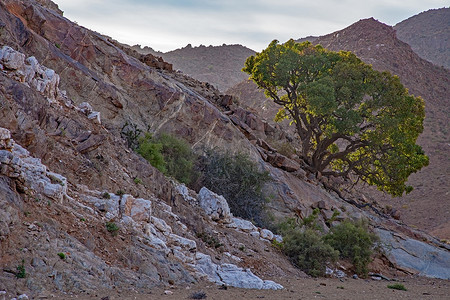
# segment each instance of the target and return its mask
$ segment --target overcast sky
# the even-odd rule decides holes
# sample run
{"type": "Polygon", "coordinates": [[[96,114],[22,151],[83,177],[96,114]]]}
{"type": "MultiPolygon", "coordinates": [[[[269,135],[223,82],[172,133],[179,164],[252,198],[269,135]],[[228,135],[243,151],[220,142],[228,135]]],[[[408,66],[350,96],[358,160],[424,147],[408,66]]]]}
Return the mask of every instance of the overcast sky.
{"type": "Polygon", "coordinates": [[[409,17],[432,8],[441,8],[448,4],[448,0],[280,0],[127,0],[54,0],[64,12],[64,16],[80,25],[107,35],[121,42],[132,45],[139,44],[164,52],[183,47],[190,43],[194,46],[203,45],[241,44],[257,51],[264,49],[274,38],[282,42],[291,38],[295,39],[312,35],[324,35],[344,28],[361,19],[372,17],[389,25],[394,25],[409,17]]]}

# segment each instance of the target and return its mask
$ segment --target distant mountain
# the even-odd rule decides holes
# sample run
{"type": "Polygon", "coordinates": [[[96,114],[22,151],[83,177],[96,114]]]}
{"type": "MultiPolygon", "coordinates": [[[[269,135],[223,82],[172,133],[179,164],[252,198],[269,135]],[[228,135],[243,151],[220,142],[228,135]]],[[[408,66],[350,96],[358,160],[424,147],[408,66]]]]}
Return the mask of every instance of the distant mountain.
{"type": "Polygon", "coordinates": [[[205,46],[193,47],[190,44],[183,48],[164,53],[155,51],[149,47],[142,48],[138,45],[131,47],[135,50],[143,54],[151,54],[162,57],[166,61],[172,63],[175,70],[179,70],[188,75],[200,81],[211,83],[221,91],[225,91],[229,88],[248,78],[241,70],[247,57],[255,54],[255,51],[243,46],[239,45],[205,46]]]}
{"type": "Polygon", "coordinates": [[[313,42],[319,37],[317,36],[307,36],[307,37],[296,39],[298,40],[294,40],[298,43],[301,43],[307,41],[313,42]]]}
{"type": "Polygon", "coordinates": [[[450,69],[450,7],[445,8],[432,9],[409,18],[393,26],[397,33],[397,37],[401,40],[409,44],[416,53],[421,57],[439,66],[443,66],[450,69]]]}
{"type": "MultiPolygon", "coordinates": [[[[449,137],[450,129],[449,121],[450,111],[450,71],[444,68],[438,67],[418,56],[408,44],[397,39],[394,29],[371,18],[361,20],[342,30],[314,39],[313,44],[320,44],[333,51],[345,50],[353,52],[364,61],[371,64],[378,70],[387,70],[399,76],[402,82],[412,94],[423,97],[426,104],[426,115],[424,132],[419,138],[419,142],[430,157],[430,165],[419,172],[410,176],[410,182],[415,188],[413,192],[401,198],[393,199],[375,192],[375,198],[401,211],[403,220],[409,223],[429,231],[440,230],[437,234],[448,236],[450,231],[444,232],[442,228],[449,219],[450,202],[442,200],[450,198],[450,180],[446,174],[450,174],[450,141],[449,137]]],[[[274,113],[278,110],[278,106],[267,100],[262,92],[251,82],[244,82],[232,88],[228,92],[239,97],[242,104],[247,105],[256,110],[267,119],[273,119],[274,113]]]]}

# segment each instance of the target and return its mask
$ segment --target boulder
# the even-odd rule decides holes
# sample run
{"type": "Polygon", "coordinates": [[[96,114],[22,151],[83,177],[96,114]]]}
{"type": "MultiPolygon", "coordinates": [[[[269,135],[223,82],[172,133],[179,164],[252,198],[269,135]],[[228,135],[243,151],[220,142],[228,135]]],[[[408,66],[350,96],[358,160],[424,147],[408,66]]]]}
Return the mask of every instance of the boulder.
{"type": "Polygon", "coordinates": [[[136,199],[131,196],[130,197],[130,205],[125,206],[130,208],[129,211],[126,211],[125,214],[130,216],[133,220],[138,222],[141,221],[146,222],[150,222],[152,213],[152,202],[149,200],[138,198],[136,199]]]}
{"type": "Polygon", "coordinates": [[[244,220],[240,218],[232,218],[233,223],[229,225],[233,225],[227,227],[232,227],[245,232],[250,232],[257,231],[257,227],[250,222],[251,221],[244,220]]]}
{"type": "Polygon", "coordinates": [[[25,55],[21,53],[16,51],[10,47],[8,46],[3,46],[3,47],[0,51],[0,62],[5,68],[13,70],[16,70],[20,68],[24,65],[25,59],[25,55]]]}
{"type": "Polygon", "coordinates": [[[395,263],[399,268],[417,272],[420,275],[435,278],[446,279],[450,279],[450,251],[446,249],[433,246],[424,242],[409,238],[405,236],[383,229],[377,229],[376,232],[380,238],[384,248],[390,261],[395,263]]]}
{"type": "Polygon", "coordinates": [[[87,117],[95,123],[97,124],[101,124],[100,113],[101,112],[94,112],[90,113],[87,117]]]}
{"type": "Polygon", "coordinates": [[[270,241],[274,239],[274,235],[270,230],[266,229],[261,229],[260,232],[260,237],[267,240],[271,240],[270,241]]]}
{"type": "Polygon", "coordinates": [[[202,253],[196,253],[196,260],[195,269],[201,274],[206,276],[208,280],[216,283],[239,288],[260,289],[272,289],[274,290],[283,289],[283,286],[272,281],[264,280],[253,274],[251,270],[241,268],[233,264],[226,264],[218,265],[213,263],[210,256],[202,253]]]}
{"type": "Polygon", "coordinates": [[[13,146],[11,138],[11,135],[9,130],[4,128],[0,128],[0,150],[11,150],[13,146]]]}
{"type": "Polygon", "coordinates": [[[228,204],[224,197],[215,193],[211,191],[204,186],[200,191],[197,198],[199,202],[200,207],[204,210],[207,215],[211,217],[212,220],[226,224],[232,223],[232,215],[229,208],[228,204]]]}

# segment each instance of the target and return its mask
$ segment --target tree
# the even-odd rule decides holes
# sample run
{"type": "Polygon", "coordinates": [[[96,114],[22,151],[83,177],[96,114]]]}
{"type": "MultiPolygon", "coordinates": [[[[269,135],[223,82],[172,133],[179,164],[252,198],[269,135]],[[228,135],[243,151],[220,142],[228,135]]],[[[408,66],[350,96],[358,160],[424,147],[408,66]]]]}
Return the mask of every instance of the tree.
{"type": "Polygon", "coordinates": [[[424,102],[421,98],[410,95],[400,82],[399,78],[387,72],[375,71],[350,52],[332,52],[319,45],[315,46],[308,42],[298,43],[291,40],[281,45],[275,40],[262,52],[248,58],[243,69],[260,88],[264,89],[266,96],[282,107],[274,118],[277,120],[290,119],[300,139],[301,157],[311,172],[331,176],[360,179],[394,196],[401,196],[405,191],[410,192],[413,188],[405,185],[406,181],[410,174],[419,170],[428,164],[428,158],[416,141],[419,134],[423,131],[424,109],[424,102]]]}

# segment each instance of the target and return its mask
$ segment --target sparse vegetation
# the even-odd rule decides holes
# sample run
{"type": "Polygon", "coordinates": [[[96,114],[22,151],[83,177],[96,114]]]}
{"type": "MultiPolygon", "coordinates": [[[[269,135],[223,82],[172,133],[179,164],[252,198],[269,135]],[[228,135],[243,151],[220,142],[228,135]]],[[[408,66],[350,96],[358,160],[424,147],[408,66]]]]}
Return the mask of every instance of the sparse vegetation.
{"type": "Polygon", "coordinates": [[[48,177],[50,180],[52,184],[61,184],[59,185],[64,186],[64,182],[62,180],[55,176],[51,174],[49,175],[48,176],[48,177]]]}
{"type": "Polygon", "coordinates": [[[22,258],[21,264],[18,265],[16,269],[18,271],[15,274],[16,278],[25,278],[26,276],[26,272],[24,264],[24,260],[22,258]]]}
{"type": "Polygon", "coordinates": [[[337,226],[331,228],[330,233],[324,236],[324,241],[330,245],[335,249],[339,251],[341,258],[352,260],[351,261],[355,268],[356,273],[362,275],[366,275],[368,271],[367,267],[371,259],[374,245],[378,241],[378,237],[374,234],[369,232],[367,223],[362,222],[351,222],[346,220],[337,226]]]}
{"type": "Polygon", "coordinates": [[[326,265],[334,262],[339,258],[351,260],[357,274],[363,275],[367,275],[367,268],[374,250],[374,244],[375,246],[379,238],[374,234],[369,232],[367,224],[363,222],[352,222],[347,220],[332,228],[328,234],[323,234],[318,228],[316,221],[318,215],[319,209],[315,209],[311,215],[303,219],[300,223],[294,219],[288,219],[279,226],[279,230],[283,236],[283,243],[281,243],[281,248],[286,255],[291,258],[294,264],[312,276],[324,275],[326,265]]]}
{"type": "Polygon", "coordinates": [[[66,257],[65,253],[61,252],[57,253],[57,254],[63,261],[66,257]]]}
{"type": "Polygon", "coordinates": [[[329,245],[325,243],[317,231],[309,228],[303,229],[297,226],[284,230],[283,236],[283,251],[291,260],[298,267],[310,275],[315,277],[324,275],[326,267],[329,264],[335,263],[339,257],[339,252],[329,245]]]}
{"type": "Polygon", "coordinates": [[[115,194],[120,197],[121,197],[126,193],[124,191],[119,189],[119,190],[116,191],[115,194]]]}
{"type": "Polygon", "coordinates": [[[111,197],[109,193],[105,191],[102,195],[102,198],[105,199],[110,199],[111,197]]]}
{"type": "Polygon", "coordinates": [[[206,154],[201,163],[202,167],[202,182],[204,186],[216,193],[222,195],[226,198],[232,213],[236,216],[252,221],[259,226],[263,226],[266,222],[267,217],[264,210],[266,198],[262,191],[263,185],[271,179],[268,173],[259,171],[256,164],[250,161],[248,157],[242,154],[232,154],[225,152],[210,150],[206,154]]]}
{"type": "Polygon", "coordinates": [[[141,179],[137,177],[135,177],[133,181],[134,181],[135,184],[142,184],[143,183],[141,179]]]}
{"type": "Polygon", "coordinates": [[[126,140],[127,144],[128,147],[134,150],[136,150],[139,146],[139,139],[142,133],[142,130],[138,128],[137,124],[133,124],[126,122],[125,123],[122,128],[121,132],[121,136],[126,140]]]}
{"type": "Polygon", "coordinates": [[[107,222],[106,224],[106,228],[108,232],[109,232],[113,235],[116,235],[119,229],[119,227],[113,222],[107,222]]]}
{"type": "Polygon", "coordinates": [[[223,245],[216,236],[213,235],[205,232],[200,232],[202,233],[197,233],[197,237],[199,238],[209,246],[216,249],[217,248],[221,247],[223,245]]]}
{"type": "Polygon", "coordinates": [[[390,285],[387,286],[388,288],[393,289],[407,291],[406,287],[402,284],[398,283],[390,285]]]}
{"type": "Polygon", "coordinates": [[[153,136],[148,133],[139,139],[139,145],[136,151],[140,154],[155,167],[163,173],[174,178],[183,183],[188,184],[195,178],[194,164],[197,158],[192,151],[189,144],[185,141],[173,135],[163,133],[156,137],[153,136]]]}

